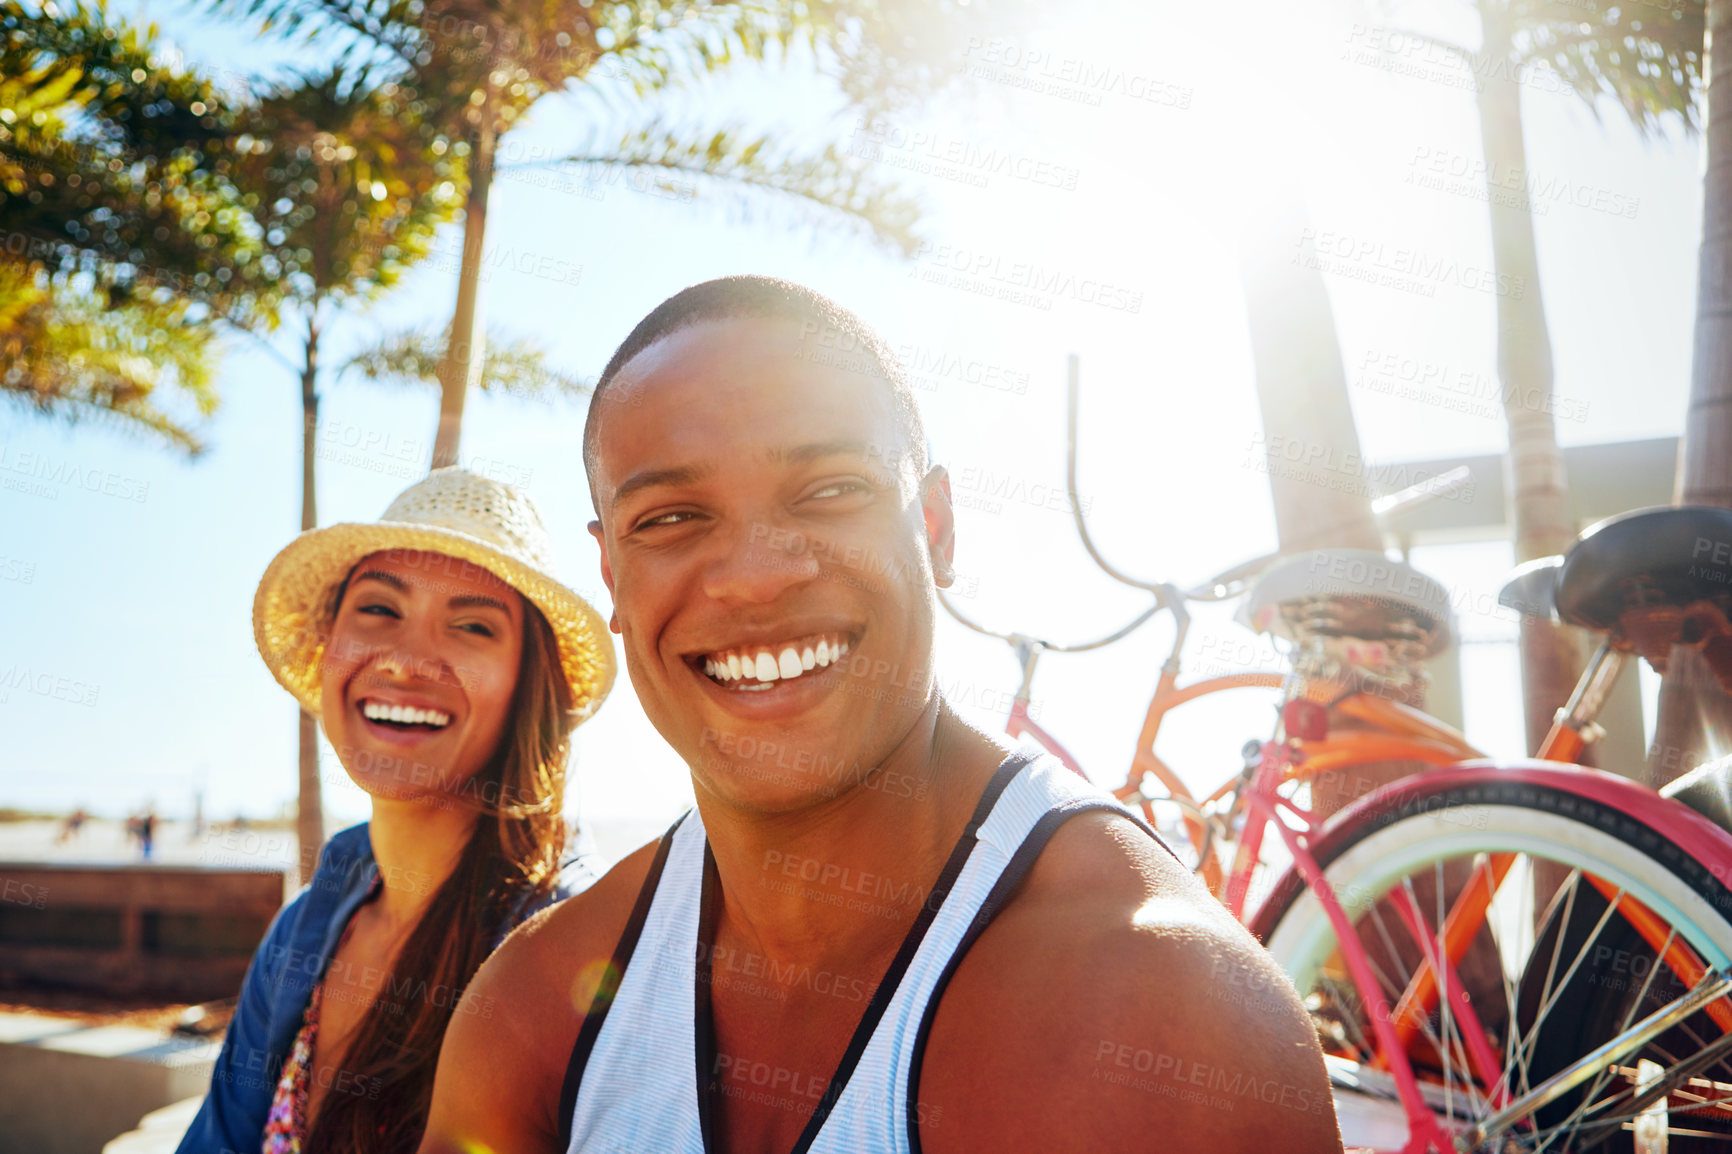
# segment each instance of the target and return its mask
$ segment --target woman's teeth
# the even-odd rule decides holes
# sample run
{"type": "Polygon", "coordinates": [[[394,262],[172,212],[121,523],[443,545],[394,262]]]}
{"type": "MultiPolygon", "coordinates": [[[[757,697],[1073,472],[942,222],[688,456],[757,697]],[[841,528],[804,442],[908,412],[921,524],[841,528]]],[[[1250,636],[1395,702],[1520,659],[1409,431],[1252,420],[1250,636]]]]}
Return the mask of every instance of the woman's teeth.
{"type": "Polygon", "coordinates": [[[797,678],[807,671],[827,666],[849,653],[849,642],[840,635],[816,635],[771,646],[756,646],[715,652],[705,657],[703,666],[705,674],[721,683],[740,682],[735,688],[761,691],[777,680],[797,678]]]}
{"type": "Polygon", "coordinates": [[[452,720],[450,715],[442,711],[395,705],[366,699],[361,704],[362,715],[369,720],[387,722],[402,725],[424,725],[437,729],[447,726],[452,720]]]}

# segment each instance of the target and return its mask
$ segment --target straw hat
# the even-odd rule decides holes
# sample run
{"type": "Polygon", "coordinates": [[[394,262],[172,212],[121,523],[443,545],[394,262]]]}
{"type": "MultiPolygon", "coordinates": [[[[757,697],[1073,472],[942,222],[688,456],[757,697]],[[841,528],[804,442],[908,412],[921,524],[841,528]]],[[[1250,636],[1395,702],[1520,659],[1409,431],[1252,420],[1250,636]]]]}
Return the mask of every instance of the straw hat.
{"type": "Polygon", "coordinates": [[[328,635],[332,592],[362,558],[386,549],[406,549],[442,554],[478,565],[508,583],[543,613],[557,639],[560,660],[579,721],[591,715],[610,691],[616,670],[613,648],[601,615],[554,577],[549,537],[532,503],[520,490],[460,468],[442,468],[397,496],[377,524],[343,523],[302,533],[273,559],[260,581],[253,604],[254,635],[259,651],[276,679],[316,718],[320,713],[321,663],[328,635]]]}

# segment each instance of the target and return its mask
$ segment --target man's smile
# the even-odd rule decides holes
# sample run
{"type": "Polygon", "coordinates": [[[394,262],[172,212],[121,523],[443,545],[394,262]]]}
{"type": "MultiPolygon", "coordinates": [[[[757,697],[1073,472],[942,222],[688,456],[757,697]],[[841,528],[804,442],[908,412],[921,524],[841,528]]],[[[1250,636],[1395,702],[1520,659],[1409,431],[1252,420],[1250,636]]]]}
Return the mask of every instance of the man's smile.
{"type": "Polygon", "coordinates": [[[750,643],[712,651],[701,655],[703,673],[713,681],[737,691],[760,692],[770,688],[773,683],[795,679],[815,669],[827,667],[849,653],[850,637],[839,630],[805,635],[767,643],[750,643]]]}

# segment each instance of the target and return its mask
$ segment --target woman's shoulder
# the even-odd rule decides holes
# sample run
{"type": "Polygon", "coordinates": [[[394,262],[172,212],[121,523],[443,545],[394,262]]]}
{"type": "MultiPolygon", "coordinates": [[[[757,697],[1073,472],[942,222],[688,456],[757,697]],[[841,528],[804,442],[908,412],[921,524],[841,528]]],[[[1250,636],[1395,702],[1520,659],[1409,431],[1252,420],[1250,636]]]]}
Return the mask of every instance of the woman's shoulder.
{"type": "Polygon", "coordinates": [[[317,868],[304,886],[278,911],[262,942],[258,955],[266,969],[276,969],[298,953],[315,954],[322,946],[327,924],[349,895],[367,888],[376,872],[366,823],[334,833],[320,850],[317,868]]]}

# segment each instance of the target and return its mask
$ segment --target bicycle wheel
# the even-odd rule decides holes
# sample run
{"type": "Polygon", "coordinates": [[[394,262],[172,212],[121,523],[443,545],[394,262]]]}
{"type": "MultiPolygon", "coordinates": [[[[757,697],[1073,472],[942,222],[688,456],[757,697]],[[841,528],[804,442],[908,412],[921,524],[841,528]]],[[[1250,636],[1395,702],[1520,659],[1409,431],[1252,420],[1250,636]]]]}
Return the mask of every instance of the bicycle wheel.
{"type": "MultiPolygon", "coordinates": [[[[1495,769],[1464,781],[1403,783],[1368,801],[1310,847],[1366,952],[1394,1025],[1409,1032],[1405,1047],[1427,1105],[1446,1133],[1463,1136],[1459,1149],[1514,1151],[1724,1151],[1732,1141],[1732,1003],[1725,999],[1690,1014],[1634,1050],[1623,1044],[1578,1087],[1546,1103],[1522,1100],[1550,1077],[1658,1011],[1732,967],[1732,890],[1662,832],[1610,805],[1564,788],[1498,778],[1495,769]],[[1408,1003],[1427,950],[1441,955],[1450,911],[1473,884],[1494,895],[1468,929],[1451,993],[1408,1003]],[[1520,1112],[1500,1123],[1495,1116],[1513,1098],[1520,1112]],[[1485,1043],[1481,1045],[1459,1010],[1464,1002],[1485,1043]],[[1645,916],[1658,949],[1635,926],[1645,916]]],[[[1293,980],[1313,1016],[1338,1086],[1351,1085],[1355,1104],[1395,1097],[1386,1059],[1318,898],[1295,873],[1281,878],[1249,924],[1293,980]]]]}

